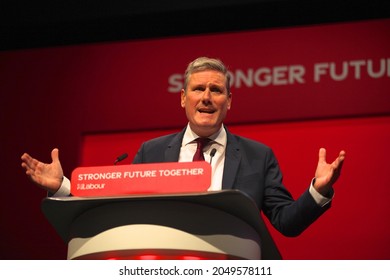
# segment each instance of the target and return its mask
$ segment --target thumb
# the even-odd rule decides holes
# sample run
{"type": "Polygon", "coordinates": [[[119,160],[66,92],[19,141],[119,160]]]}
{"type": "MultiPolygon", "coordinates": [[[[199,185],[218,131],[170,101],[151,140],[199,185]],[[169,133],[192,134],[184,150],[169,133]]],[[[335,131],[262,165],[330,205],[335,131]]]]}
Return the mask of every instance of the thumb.
{"type": "Polygon", "coordinates": [[[59,152],[58,148],[54,148],[51,153],[51,157],[53,162],[59,162],[59,152]]]}
{"type": "Polygon", "coordinates": [[[318,162],[321,163],[326,163],[326,149],[324,148],[320,148],[319,153],[319,157],[318,162]]]}

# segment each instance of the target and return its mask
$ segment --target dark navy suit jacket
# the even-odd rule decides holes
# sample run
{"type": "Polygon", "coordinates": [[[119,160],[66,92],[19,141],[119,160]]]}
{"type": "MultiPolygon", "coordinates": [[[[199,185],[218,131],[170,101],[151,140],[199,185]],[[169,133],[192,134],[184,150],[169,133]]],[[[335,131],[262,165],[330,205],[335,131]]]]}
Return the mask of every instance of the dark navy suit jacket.
{"type": "MultiPolygon", "coordinates": [[[[283,234],[287,236],[297,236],[330,207],[330,203],[321,208],[314,200],[307,189],[297,200],[294,200],[289,192],[282,183],[282,175],[277,161],[271,149],[264,144],[242,137],[232,134],[226,129],[227,135],[227,144],[225,154],[225,162],[222,183],[222,189],[237,189],[243,192],[252,198],[259,208],[268,218],[274,227],[283,234]]],[[[177,162],[178,160],[182,141],[185,129],[183,131],[153,139],[143,143],[134,159],[133,163],[177,162]]]]}

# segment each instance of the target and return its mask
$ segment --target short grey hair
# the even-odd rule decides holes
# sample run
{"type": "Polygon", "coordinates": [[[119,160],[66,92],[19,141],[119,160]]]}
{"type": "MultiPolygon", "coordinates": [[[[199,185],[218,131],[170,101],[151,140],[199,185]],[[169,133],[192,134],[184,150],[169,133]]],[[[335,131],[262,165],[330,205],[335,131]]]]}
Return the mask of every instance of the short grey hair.
{"type": "Polygon", "coordinates": [[[197,58],[193,61],[189,63],[184,75],[184,90],[186,91],[188,84],[190,75],[194,73],[203,71],[208,70],[214,70],[219,72],[225,75],[226,79],[226,86],[228,95],[230,95],[230,82],[231,78],[227,68],[221,60],[214,58],[202,57],[198,57],[200,58],[197,58]]]}

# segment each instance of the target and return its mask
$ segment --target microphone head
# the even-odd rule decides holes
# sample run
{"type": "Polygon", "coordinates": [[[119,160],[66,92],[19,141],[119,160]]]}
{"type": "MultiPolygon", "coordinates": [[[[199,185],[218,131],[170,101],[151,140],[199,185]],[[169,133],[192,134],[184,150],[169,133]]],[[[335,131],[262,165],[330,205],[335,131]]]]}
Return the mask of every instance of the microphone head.
{"type": "Polygon", "coordinates": [[[128,154],[126,153],[123,154],[117,157],[114,163],[114,165],[119,162],[127,158],[128,156],[128,154]]]}
{"type": "Polygon", "coordinates": [[[214,157],[214,155],[215,155],[217,150],[215,149],[217,148],[213,148],[210,153],[210,157],[214,157]]]}

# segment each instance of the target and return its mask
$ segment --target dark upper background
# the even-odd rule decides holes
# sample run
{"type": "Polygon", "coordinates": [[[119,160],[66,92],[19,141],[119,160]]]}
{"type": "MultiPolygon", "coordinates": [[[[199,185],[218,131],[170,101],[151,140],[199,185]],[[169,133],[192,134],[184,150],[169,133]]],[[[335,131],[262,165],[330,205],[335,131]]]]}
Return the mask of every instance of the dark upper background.
{"type": "Polygon", "coordinates": [[[209,0],[205,1],[161,0],[126,0],[104,1],[85,0],[81,1],[34,1],[6,0],[1,3],[0,14],[0,50],[20,49],[97,42],[166,37],[183,35],[245,30],[286,26],[290,26],[349,21],[370,19],[385,18],[390,16],[390,0],[329,0],[325,1],[287,0],[209,0]]]}

